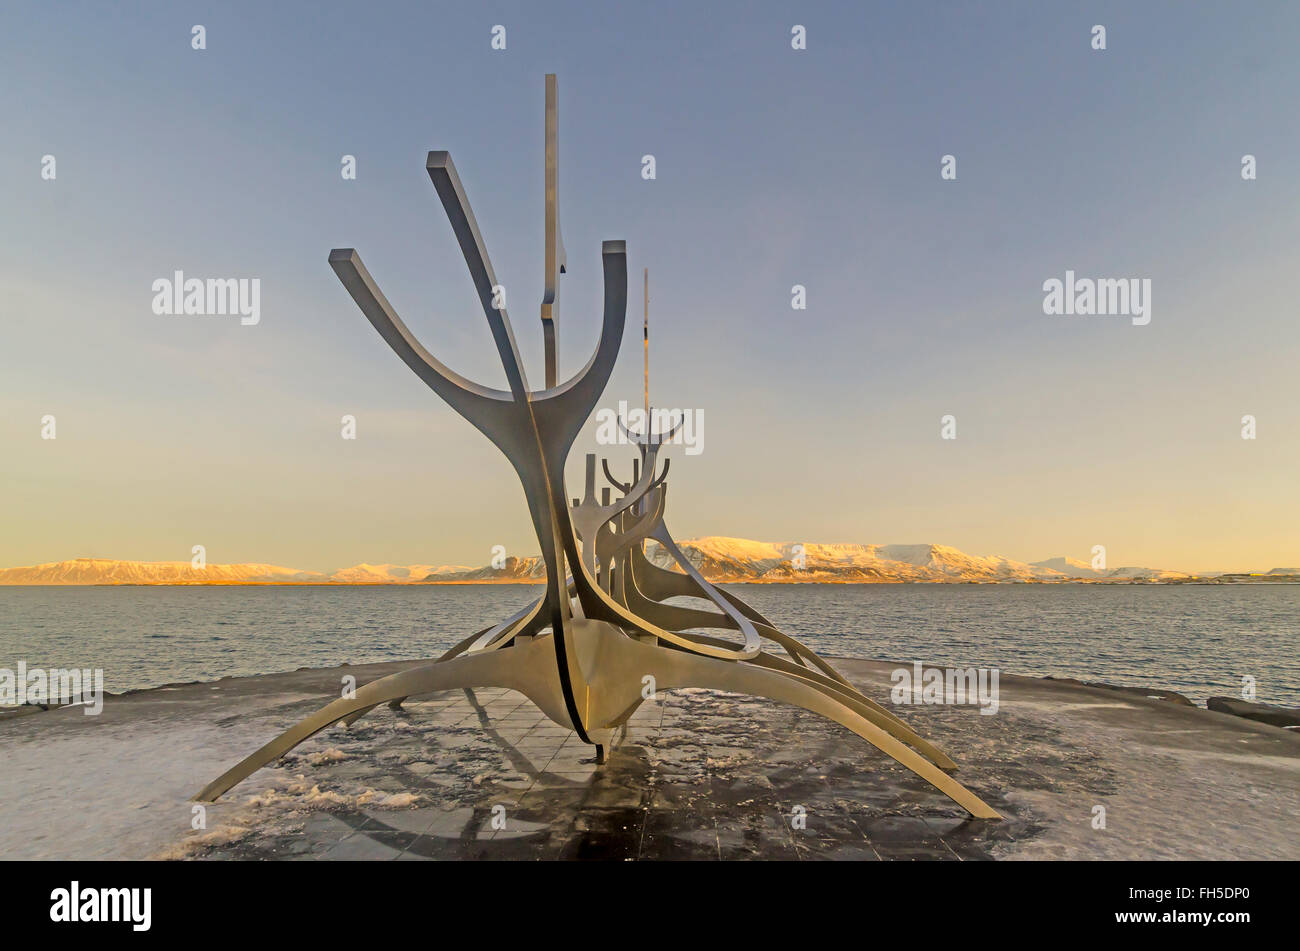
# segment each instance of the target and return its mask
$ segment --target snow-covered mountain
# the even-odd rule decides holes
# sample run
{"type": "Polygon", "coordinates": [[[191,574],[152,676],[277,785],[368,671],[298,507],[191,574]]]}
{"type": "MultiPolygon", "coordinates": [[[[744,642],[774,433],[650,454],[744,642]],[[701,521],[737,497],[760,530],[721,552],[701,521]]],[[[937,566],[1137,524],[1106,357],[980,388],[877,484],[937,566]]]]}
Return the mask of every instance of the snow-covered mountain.
{"type": "MultiPolygon", "coordinates": [[[[997,556],[971,556],[949,546],[924,544],[910,545],[821,544],[815,543],[762,543],[720,536],[687,540],[679,544],[690,561],[711,581],[799,582],[872,582],[1015,581],[1062,580],[1066,575],[997,556]]],[[[667,568],[670,560],[665,553],[650,546],[651,558],[667,568]]]]}
{"type": "MultiPolygon", "coordinates": [[[[767,543],[744,539],[714,536],[684,541],[679,545],[693,565],[709,580],[740,582],[984,582],[1013,583],[1085,580],[1180,580],[1191,577],[1179,572],[1126,566],[1110,571],[1092,569],[1088,564],[1063,557],[1032,564],[997,556],[970,555],[949,546],[934,544],[895,545],[791,543],[767,543]]],[[[669,556],[651,542],[647,549],[653,561],[669,568],[669,556]]]]}
{"type": "Polygon", "coordinates": [[[79,558],[27,567],[0,569],[0,584],[49,585],[144,584],[299,583],[323,582],[329,580],[325,574],[266,564],[208,565],[200,570],[188,562],[139,562],[92,558],[79,558]]]}
{"type": "Polygon", "coordinates": [[[1167,581],[1184,580],[1191,576],[1181,572],[1140,567],[1120,567],[1106,574],[1105,578],[1117,580],[1152,580],[1167,581]]]}
{"type": "Polygon", "coordinates": [[[1056,572],[1070,578],[1079,578],[1084,579],[1105,577],[1107,573],[1104,569],[1093,569],[1089,563],[1066,557],[1059,557],[1033,563],[1034,567],[1056,572]]]}
{"type": "MultiPolygon", "coordinates": [[[[508,558],[504,569],[422,565],[360,564],[327,573],[263,564],[209,564],[203,569],[194,568],[190,562],[138,562],[107,559],[81,558],[32,566],[0,569],[0,585],[174,585],[197,584],[397,584],[451,580],[512,580],[538,570],[540,558],[520,559],[508,558]]],[[[544,567],[539,574],[544,578],[544,567]]]]}
{"type": "Polygon", "coordinates": [[[324,579],[332,582],[352,584],[390,584],[423,581],[434,577],[467,572],[471,570],[468,566],[443,566],[421,565],[401,566],[389,564],[374,565],[363,563],[351,567],[337,570],[324,579]]]}
{"type": "Polygon", "coordinates": [[[501,567],[486,566],[481,568],[467,569],[457,573],[447,573],[439,577],[429,577],[423,580],[431,582],[544,582],[546,577],[545,563],[540,556],[522,558],[508,556],[501,567]]]}
{"type": "MultiPolygon", "coordinates": [[[[1135,567],[1095,571],[1087,563],[1063,557],[1029,564],[1002,557],[969,555],[949,546],[930,544],[894,545],[795,543],[777,543],[710,535],[679,543],[685,555],[705,577],[714,582],[875,583],[915,582],[1016,583],[1075,581],[1179,581],[1192,577],[1181,572],[1135,567]]],[[[545,580],[545,565],[539,557],[506,557],[501,567],[359,564],[327,573],[263,564],[210,565],[196,570],[187,562],[137,562],[86,558],[19,568],[0,569],[0,585],[241,584],[293,584],[527,583],[545,580]]],[[[646,554],[660,566],[672,567],[671,559],[657,544],[649,542],[646,554]]]]}

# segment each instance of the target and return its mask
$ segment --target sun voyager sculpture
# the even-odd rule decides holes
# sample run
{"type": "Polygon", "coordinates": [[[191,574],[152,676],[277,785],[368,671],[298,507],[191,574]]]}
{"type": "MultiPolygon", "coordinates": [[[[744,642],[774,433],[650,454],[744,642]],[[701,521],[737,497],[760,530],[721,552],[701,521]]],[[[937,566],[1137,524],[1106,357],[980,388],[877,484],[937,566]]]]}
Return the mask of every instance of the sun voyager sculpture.
{"type": "Polygon", "coordinates": [[[626,318],[627,266],[624,241],[603,242],[604,309],[600,338],[587,365],[563,383],[558,379],[556,337],[559,279],[567,264],[559,226],[556,76],[547,75],[545,98],[545,288],[541,312],[544,333],[545,387],[530,387],[479,226],[449,152],[429,152],[426,167],[465,258],[505,372],[509,390],[491,389],[461,376],[437,360],[404,325],[353,248],[332,250],[329,265],[383,339],[431,389],[493,442],[513,465],[524,489],[546,571],[545,592],[522,612],[469,636],[437,660],[370,682],[287,730],[209,784],[195,799],[210,802],[332,723],[350,724],[384,702],[397,709],[406,698],[447,690],[498,687],[520,691],[551,719],[594,746],[599,764],[642,701],[647,682],[657,691],[693,687],[750,694],[807,709],[837,722],[920,776],[977,818],[1000,818],[997,812],[949,775],[957,764],[888,710],[864,695],[831,666],[739,598],[709,583],[686,558],[664,524],[668,463],[657,458],[672,433],[650,433],[647,377],[647,432],[629,435],[639,451],[629,481],[619,481],[603,461],[607,486],[596,496],[596,456],[586,456],[584,496],[569,500],[563,473],[572,444],[603,393],[619,352],[626,318]],[[645,553],[648,539],[677,564],[677,572],[658,566],[645,553]],[[682,597],[703,600],[710,609],[669,602],[682,597]]]}

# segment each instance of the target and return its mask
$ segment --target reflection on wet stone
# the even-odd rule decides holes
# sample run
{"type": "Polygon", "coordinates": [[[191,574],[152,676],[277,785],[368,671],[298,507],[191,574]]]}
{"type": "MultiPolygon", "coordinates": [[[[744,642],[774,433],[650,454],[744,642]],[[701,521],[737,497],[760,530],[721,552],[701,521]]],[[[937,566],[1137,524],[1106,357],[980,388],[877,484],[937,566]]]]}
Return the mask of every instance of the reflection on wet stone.
{"type": "MultiPolygon", "coordinates": [[[[835,724],[763,701],[700,689],[674,693],[639,708],[606,765],[597,767],[592,748],[550,721],[519,695],[501,689],[453,692],[376,715],[350,731],[337,729],[320,734],[281,761],[277,782],[286,792],[237,821],[257,823],[259,834],[200,852],[197,857],[363,859],[838,860],[980,859],[994,857],[997,847],[1034,832],[1005,801],[995,804],[1008,817],[1002,823],[974,822],[955,804],[885,756],[872,756],[835,724]],[[710,728],[706,735],[696,725],[705,717],[710,728]]],[[[968,742],[981,731],[997,731],[996,719],[930,708],[926,726],[971,750],[964,766],[976,773],[980,756],[991,756],[998,737],[977,746],[968,742]]],[[[1029,759],[1015,766],[1021,783],[1062,768],[1073,754],[1060,737],[1052,764],[1029,759]]]]}

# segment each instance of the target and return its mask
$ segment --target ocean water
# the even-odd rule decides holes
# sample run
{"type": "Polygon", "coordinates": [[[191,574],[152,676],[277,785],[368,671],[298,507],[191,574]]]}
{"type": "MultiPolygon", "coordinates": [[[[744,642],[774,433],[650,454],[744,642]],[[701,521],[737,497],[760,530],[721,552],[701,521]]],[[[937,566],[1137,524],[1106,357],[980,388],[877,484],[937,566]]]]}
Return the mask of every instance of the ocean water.
{"type": "MultiPolygon", "coordinates": [[[[1240,696],[1244,677],[1254,677],[1259,701],[1300,707],[1300,586],[900,585],[735,585],[733,589],[790,634],[824,654],[943,665],[997,667],[1008,674],[1066,676],[1177,690],[1200,702],[1213,695],[1240,696]]],[[[0,587],[0,666],[103,668],[108,692],[180,682],[341,664],[434,657],[470,633],[511,614],[529,602],[540,589],[529,585],[292,587],[0,587]]]]}

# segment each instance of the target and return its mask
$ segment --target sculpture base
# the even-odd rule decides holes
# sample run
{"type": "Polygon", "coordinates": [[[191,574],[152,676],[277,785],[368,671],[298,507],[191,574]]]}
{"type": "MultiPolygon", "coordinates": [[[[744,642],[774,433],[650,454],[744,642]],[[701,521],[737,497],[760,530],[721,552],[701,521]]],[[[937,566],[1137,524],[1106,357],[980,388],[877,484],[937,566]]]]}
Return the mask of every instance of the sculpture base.
{"type": "MultiPolygon", "coordinates": [[[[517,694],[499,690],[411,699],[400,714],[381,706],[353,727],[319,734],[206,809],[206,830],[191,830],[194,788],[268,735],[316,710],[350,672],[362,683],[412,665],[394,663],[295,672],[175,686],[109,698],[97,718],[67,708],[0,720],[0,733],[10,736],[0,788],[0,852],[12,858],[549,858],[850,859],[959,858],[1300,858],[1300,839],[1285,835],[1300,812],[1300,736],[1273,726],[1112,690],[1003,674],[999,713],[987,717],[971,706],[909,706],[903,712],[919,728],[962,748],[961,780],[988,793],[1004,822],[969,822],[949,799],[830,721],[792,708],[736,695],[684,690],[640,707],[603,768],[595,765],[594,749],[548,720],[517,694]],[[1093,806],[1107,808],[1108,829],[1092,829],[1093,806]],[[803,828],[795,828],[795,806],[803,806],[803,828]]],[[[887,698],[893,664],[835,660],[838,669],[872,695],[887,698]]]]}

